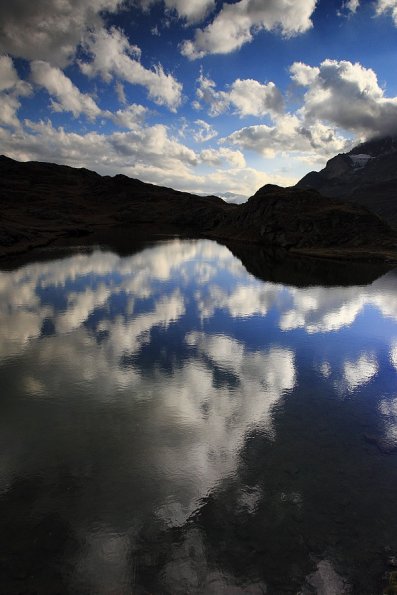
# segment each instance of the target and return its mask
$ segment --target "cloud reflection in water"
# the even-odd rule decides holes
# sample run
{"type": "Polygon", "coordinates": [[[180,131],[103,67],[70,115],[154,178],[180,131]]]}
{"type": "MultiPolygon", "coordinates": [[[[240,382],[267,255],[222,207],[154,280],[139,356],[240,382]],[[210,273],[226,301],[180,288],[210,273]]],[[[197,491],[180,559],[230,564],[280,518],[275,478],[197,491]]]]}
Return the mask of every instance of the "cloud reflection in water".
{"type": "MultiPolygon", "coordinates": [[[[0,457],[1,494],[6,495],[21,478],[49,477],[61,465],[78,483],[79,496],[70,508],[69,495],[58,496],[57,509],[84,545],[74,561],[72,583],[80,588],[83,583],[98,594],[112,587],[127,591],[132,580],[131,560],[139,549],[139,536],[148,532],[186,530],[183,540],[171,546],[162,577],[170,592],[187,592],[196,580],[209,591],[209,576],[218,589],[227,584],[237,589],[229,568],[220,575],[210,566],[201,530],[190,525],[211,498],[242,478],[242,455],[250,439],[259,436],[267,444],[279,448],[278,433],[288,404],[321,386],[347,397],[395,374],[397,309],[395,305],[397,278],[390,273],[367,287],[300,288],[256,280],[226,248],[209,241],[178,241],[157,244],[125,259],[100,250],[55,261],[28,265],[12,272],[0,272],[0,370],[9,405],[0,422],[0,433],[5,446],[0,457]],[[389,318],[390,330],[385,339],[390,370],[385,377],[385,363],[376,334],[376,320],[389,318]],[[368,309],[375,318],[364,346],[357,328],[368,309]],[[191,547],[201,552],[194,570],[186,551],[191,547]],[[337,342],[338,333],[353,330],[351,341],[337,342]]],[[[266,484],[241,485],[237,497],[235,514],[259,516],[268,497],[266,484]]],[[[286,488],[280,479],[277,494],[278,509],[305,511],[305,486],[286,488]]],[[[386,396],[377,405],[386,433],[394,438],[397,415],[394,400],[386,396]]],[[[340,579],[329,562],[319,562],[301,580],[314,584],[328,575],[336,585],[340,579]]],[[[36,514],[43,515],[48,503],[41,494],[35,505],[36,514]]],[[[250,581],[252,593],[265,589],[263,580],[250,581]]]]}

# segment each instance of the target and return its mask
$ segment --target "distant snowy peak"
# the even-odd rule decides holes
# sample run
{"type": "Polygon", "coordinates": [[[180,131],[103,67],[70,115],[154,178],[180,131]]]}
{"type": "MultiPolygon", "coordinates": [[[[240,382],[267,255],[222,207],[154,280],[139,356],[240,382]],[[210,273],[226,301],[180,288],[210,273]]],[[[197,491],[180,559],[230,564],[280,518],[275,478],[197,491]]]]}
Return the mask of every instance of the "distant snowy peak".
{"type": "Polygon", "coordinates": [[[248,199],[248,197],[244,195],[237,194],[232,192],[224,192],[220,193],[215,194],[224,200],[229,203],[240,204],[245,203],[248,199]]]}
{"type": "Polygon", "coordinates": [[[353,164],[354,168],[359,169],[363,168],[367,165],[368,161],[374,158],[370,155],[366,154],[354,154],[349,156],[353,164]]]}

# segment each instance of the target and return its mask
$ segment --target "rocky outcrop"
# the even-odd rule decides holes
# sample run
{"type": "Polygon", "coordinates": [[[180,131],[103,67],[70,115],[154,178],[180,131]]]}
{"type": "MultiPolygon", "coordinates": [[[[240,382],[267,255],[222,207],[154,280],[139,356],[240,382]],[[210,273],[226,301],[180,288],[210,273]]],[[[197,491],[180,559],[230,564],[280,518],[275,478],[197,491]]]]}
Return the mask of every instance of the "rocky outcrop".
{"type": "Polygon", "coordinates": [[[261,189],[243,205],[233,212],[228,214],[223,221],[213,232],[221,237],[250,241],[301,253],[313,251],[331,254],[335,250],[342,252],[349,252],[353,257],[355,253],[367,251],[376,246],[393,251],[395,243],[394,235],[386,224],[368,210],[360,206],[324,198],[313,190],[300,190],[296,188],[281,188],[270,184],[261,189]]]}
{"type": "Polygon", "coordinates": [[[0,257],[6,258],[13,254],[49,244],[90,243],[122,244],[126,248],[134,241],[166,235],[177,235],[187,237],[201,237],[260,244],[271,249],[336,258],[350,258],[379,259],[397,261],[396,245],[397,239],[388,226],[363,207],[324,198],[316,192],[268,185],[261,189],[243,205],[229,204],[214,196],[201,197],[145,183],[122,175],[102,176],[88,170],[35,162],[20,163],[1,156],[0,161],[0,196],[1,208],[0,231],[0,257]]]}
{"type": "Polygon", "coordinates": [[[113,242],[114,236],[151,236],[155,234],[167,234],[180,233],[182,228],[187,235],[202,234],[215,227],[230,206],[218,197],[201,197],[141,182],[123,175],[101,176],[92,171],[47,163],[33,162],[21,163],[5,157],[0,157],[0,200],[1,208],[0,231],[0,255],[22,251],[56,241],[65,242],[83,238],[85,243],[92,241],[113,242]]]}
{"type": "Polygon", "coordinates": [[[359,145],[346,154],[340,154],[328,161],[326,167],[319,172],[311,172],[299,181],[296,187],[302,189],[314,189],[319,191],[323,196],[351,201],[364,206],[377,214],[393,227],[397,228],[397,140],[394,136],[370,141],[359,145]]]}

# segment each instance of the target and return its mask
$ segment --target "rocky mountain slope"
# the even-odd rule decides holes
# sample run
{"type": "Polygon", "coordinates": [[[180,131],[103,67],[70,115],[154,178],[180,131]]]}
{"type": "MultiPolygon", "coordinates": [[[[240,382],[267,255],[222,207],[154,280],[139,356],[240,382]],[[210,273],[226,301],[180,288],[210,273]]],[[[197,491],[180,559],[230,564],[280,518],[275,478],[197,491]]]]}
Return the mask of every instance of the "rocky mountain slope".
{"type": "Polygon", "coordinates": [[[382,220],[365,208],[358,205],[325,198],[315,191],[266,185],[262,188],[244,204],[228,213],[210,234],[216,234],[218,238],[241,240],[280,248],[296,253],[323,256],[348,256],[352,258],[366,254],[370,257],[372,252],[381,249],[394,251],[396,236],[382,220]]]}
{"type": "Polygon", "coordinates": [[[395,228],[397,228],[397,137],[387,137],[366,142],[356,147],[346,154],[340,154],[328,161],[326,167],[319,172],[311,172],[299,181],[296,187],[302,189],[315,189],[325,196],[333,198],[341,198],[363,205],[377,214],[395,228]]]}
{"type": "Polygon", "coordinates": [[[28,251],[39,246],[52,245],[105,243],[112,245],[123,243],[127,246],[137,240],[175,234],[186,237],[205,237],[230,242],[236,241],[261,244],[268,249],[336,258],[359,258],[397,261],[397,236],[386,224],[363,207],[324,198],[316,192],[268,185],[261,189],[243,205],[230,204],[215,196],[202,197],[148,184],[121,175],[101,176],[88,170],[37,162],[20,163],[0,156],[0,258],[6,259],[15,253],[28,251]]]}
{"type": "Polygon", "coordinates": [[[192,235],[210,230],[219,222],[228,206],[222,199],[215,197],[200,197],[145,183],[122,175],[111,176],[101,176],[92,171],[48,163],[32,162],[21,163],[0,155],[0,201],[1,207],[0,230],[0,253],[14,252],[17,246],[23,249],[52,242],[58,238],[64,241],[69,238],[96,238],[100,241],[116,230],[120,233],[133,228],[135,234],[144,236],[159,233],[168,234],[179,233],[182,225],[187,233],[192,235]]]}

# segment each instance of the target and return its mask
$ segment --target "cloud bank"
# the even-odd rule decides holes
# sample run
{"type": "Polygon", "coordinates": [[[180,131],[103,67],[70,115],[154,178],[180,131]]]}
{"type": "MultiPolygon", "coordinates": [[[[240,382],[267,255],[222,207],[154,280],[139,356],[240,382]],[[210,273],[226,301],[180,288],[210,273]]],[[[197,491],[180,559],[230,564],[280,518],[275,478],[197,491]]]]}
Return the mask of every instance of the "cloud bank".
{"type": "Polygon", "coordinates": [[[187,40],[182,44],[181,49],[182,54],[192,60],[200,58],[208,54],[226,54],[238,50],[245,44],[252,41],[253,37],[262,30],[272,31],[277,29],[284,37],[289,37],[303,33],[312,27],[311,17],[316,5],[316,0],[296,0],[292,3],[288,0],[269,0],[265,3],[261,0],[241,0],[233,4],[224,3],[220,11],[209,25],[203,29],[197,29],[193,40],[187,40]]]}

